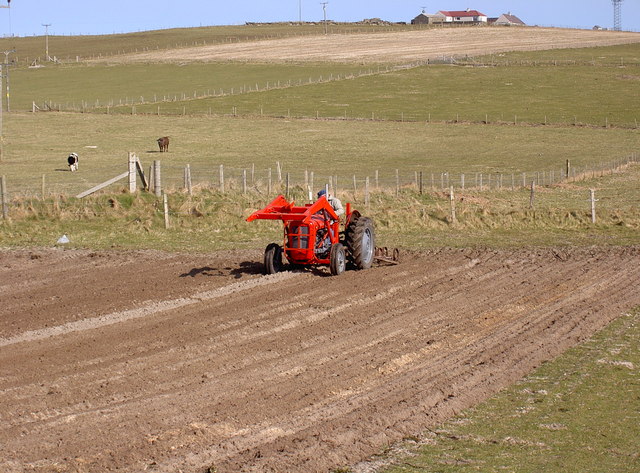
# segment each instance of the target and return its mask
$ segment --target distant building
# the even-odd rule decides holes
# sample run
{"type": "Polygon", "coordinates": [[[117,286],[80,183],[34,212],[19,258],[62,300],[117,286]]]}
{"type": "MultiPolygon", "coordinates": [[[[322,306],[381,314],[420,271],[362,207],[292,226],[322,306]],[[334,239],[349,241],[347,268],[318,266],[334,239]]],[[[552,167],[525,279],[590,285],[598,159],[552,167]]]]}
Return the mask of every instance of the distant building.
{"type": "Polygon", "coordinates": [[[488,21],[488,16],[476,10],[467,9],[463,11],[439,11],[433,16],[439,18],[441,23],[466,24],[486,24],[488,21]]]}
{"type": "Polygon", "coordinates": [[[427,15],[423,12],[411,20],[411,24],[429,24],[429,19],[427,15]]]}
{"type": "Polygon", "coordinates": [[[442,16],[435,15],[423,13],[420,14],[412,20],[411,19],[411,24],[442,24],[443,22],[442,16]]]}
{"type": "Polygon", "coordinates": [[[508,14],[503,14],[495,21],[494,25],[507,26],[527,26],[524,22],[516,16],[510,13],[506,13],[508,14]]]}

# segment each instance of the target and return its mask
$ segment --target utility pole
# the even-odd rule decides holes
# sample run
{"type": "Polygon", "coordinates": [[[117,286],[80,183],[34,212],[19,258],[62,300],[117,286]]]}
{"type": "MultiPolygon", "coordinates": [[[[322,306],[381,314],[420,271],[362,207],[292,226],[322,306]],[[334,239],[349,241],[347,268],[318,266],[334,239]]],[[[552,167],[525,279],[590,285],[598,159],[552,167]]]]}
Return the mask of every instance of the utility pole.
{"type": "MultiPolygon", "coordinates": [[[[0,162],[3,161],[4,151],[3,123],[2,121],[3,117],[3,100],[1,92],[0,95],[0,162]]],[[[3,71],[2,64],[0,64],[0,92],[2,89],[2,77],[3,71]]]]}
{"type": "Polygon", "coordinates": [[[326,9],[326,4],[327,6],[328,2],[321,2],[321,3],[323,10],[323,16],[324,30],[324,34],[327,35],[327,28],[326,9]]]}
{"type": "Polygon", "coordinates": [[[302,0],[299,0],[299,23],[302,24],[302,0]]]}
{"type": "Polygon", "coordinates": [[[9,69],[10,71],[8,58],[9,54],[16,52],[16,51],[17,50],[13,49],[8,51],[4,51],[5,56],[5,60],[4,64],[6,67],[6,94],[7,108],[7,112],[10,112],[10,103],[9,80],[9,69]]]}
{"type": "Polygon", "coordinates": [[[48,35],[48,27],[52,25],[50,24],[43,24],[41,25],[45,27],[45,60],[48,61],[50,60],[49,52],[48,35]]]}

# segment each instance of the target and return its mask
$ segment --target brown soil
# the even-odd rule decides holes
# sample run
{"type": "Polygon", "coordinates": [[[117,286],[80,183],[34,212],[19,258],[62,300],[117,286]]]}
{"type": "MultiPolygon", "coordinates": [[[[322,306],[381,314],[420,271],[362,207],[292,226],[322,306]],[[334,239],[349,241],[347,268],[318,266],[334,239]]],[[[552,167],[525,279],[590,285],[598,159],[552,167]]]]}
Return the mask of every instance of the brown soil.
{"type": "Polygon", "coordinates": [[[411,32],[308,36],[282,39],[211,45],[168,50],[144,52],[97,60],[101,62],[163,62],[226,61],[233,60],[257,62],[308,61],[318,62],[323,61],[377,63],[383,62],[402,63],[462,55],[474,56],[509,51],[524,51],[579,47],[602,46],[640,42],[640,33],[532,27],[528,28],[440,28],[411,32]]]}
{"type": "Polygon", "coordinates": [[[399,266],[382,266],[332,277],[322,270],[260,276],[260,251],[205,255],[177,255],[152,252],[102,252],[51,250],[0,251],[0,472],[202,472],[213,466],[220,472],[322,472],[361,461],[390,443],[424,429],[489,396],[590,335],[633,306],[640,304],[640,247],[609,249],[540,250],[446,250],[407,256],[399,266]]]}

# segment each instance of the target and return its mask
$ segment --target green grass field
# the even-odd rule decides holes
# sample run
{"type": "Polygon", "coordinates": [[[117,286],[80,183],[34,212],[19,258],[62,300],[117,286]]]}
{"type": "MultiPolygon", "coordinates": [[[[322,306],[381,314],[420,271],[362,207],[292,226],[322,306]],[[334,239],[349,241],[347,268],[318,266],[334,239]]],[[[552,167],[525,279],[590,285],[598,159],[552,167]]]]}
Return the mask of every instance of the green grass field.
{"type": "MultiPolygon", "coordinates": [[[[362,70],[357,64],[287,64],[273,65],[265,64],[215,63],[197,64],[173,64],[95,65],[73,64],[32,69],[21,68],[11,72],[11,108],[18,111],[31,110],[33,101],[42,108],[43,103],[51,102],[64,110],[79,110],[123,104],[146,102],[182,101],[184,96],[192,101],[194,94],[200,97],[207,95],[237,93],[250,87],[254,90],[258,87],[263,90],[288,83],[308,82],[310,78],[315,82],[333,77],[357,74],[362,70]]],[[[156,108],[146,109],[156,112],[156,108]]]]}
{"type": "MultiPolygon", "coordinates": [[[[455,121],[551,124],[637,127],[640,120],[640,64],[623,68],[583,66],[527,66],[495,67],[426,66],[328,83],[309,85],[262,92],[169,103],[136,106],[137,113],[151,113],[180,114],[184,112],[198,114],[208,113],[229,114],[235,108],[236,114],[306,117],[341,117],[345,118],[408,121],[455,121]]],[[[131,107],[120,108],[120,113],[131,113],[131,107]]]]}
{"type": "MultiPolygon", "coordinates": [[[[104,113],[180,115],[185,114],[230,114],[256,116],[317,117],[406,121],[450,121],[609,126],[638,128],[640,104],[640,44],[583,50],[556,50],[500,55],[500,61],[511,61],[515,65],[498,67],[426,66],[388,72],[386,68],[372,67],[363,68],[356,64],[236,64],[134,65],[90,66],[79,64],[12,71],[11,102],[13,110],[30,110],[33,102],[44,108],[45,102],[64,110],[84,110],[104,113]],[[550,57],[575,58],[579,65],[534,65],[538,61],[548,61],[550,57]]],[[[480,58],[492,62],[493,58],[480,58]]]]}
{"type": "Polygon", "coordinates": [[[638,409],[640,387],[637,371],[640,360],[640,312],[636,311],[623,316],[590,340],[570,350],[554,361],[547,363],[526,378],[491,399],[427,433],[418,442],[425,444],[416,448],[416,440],[405,445],[416,454],[391,459],[392,467],[384,469],[384,473],[410,473],[429,472],[452,473],[512,471],[521,473],[562,472],[600,473],[604,472],[635,473],[640,467],[637,443],[640,436],[640,421],[638,409]]]}
{"type": "Polygon", "coordinates": [[[126,170],[127,152],[135,152],[146,168],[155,160],[162,160],[164,181],[169,188],[181,185],[184,165],[191,165],[194,183],[216,184],[221,163],[227,168],[227,178],[237,180],[244,169],[255,169],[254,178],[265,180],[269,167],[275,174],[278,161],[284,173],[290,172],[293,185],[302,183],[305,170],[314,171],[317,183],[327,181],[329,176],[338,176],[338,188],[348,189],[354,175],[359,183],[378,172],[380,186],[395,187],[395,170],[399,169],[402,185],[415,181],[415,172],[422,171],[429,186],[432,172],[438,181],[441,173],[446,172],[459,180],[459,173],[465,173],[469,182],[478,173],[494,177],[502,172],[510,184],[511,174],[542,172],[559,174],[567,159],[580,170],[617,160],[638,151],[638,131],[626,129],[510,126],[467,124],[454,125],[414,123],[328,120],[238,119],[227,117],[174,117],[41,113],[12,113],[4,119],[5,140],[3,161],[0,165],[0,173],[6,175],[12,193],[39,193],[43,173],[53,192],[75,194],[126,170]],[[71,151],[80,153],[80,173],[73,174],[67,171],[66,158],[71,151]],[[170,153],[159,154],[155,138],[165,135],[171,136],[170,153]]]}

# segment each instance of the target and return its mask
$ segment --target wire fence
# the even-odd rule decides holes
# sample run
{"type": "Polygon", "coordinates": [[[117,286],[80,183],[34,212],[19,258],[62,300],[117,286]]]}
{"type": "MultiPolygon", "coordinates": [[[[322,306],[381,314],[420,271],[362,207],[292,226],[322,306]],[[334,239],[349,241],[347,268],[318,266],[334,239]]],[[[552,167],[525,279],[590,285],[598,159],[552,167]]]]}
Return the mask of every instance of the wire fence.
{"type": "MultiPolygon", "coordinates": [[[[140,167],[149,191],[158,196],[165,194],[191,194],[203,191],[262,199],[268,199],[280,194],[303,202],[313,200],[317,191],[324,188],[338,197],[368,205],[377,194],[391,198],[410,195],[430,195],[440,199],[462,199],[466,196],[480,196],[497,192],[508,193],[530,193],[529,204],[533,209],[539,192],[561,188],[569,184],[611,175],[625,170],[640,160],[638,152],[625,157],[591,166],[573,166],[568,160],[562,168],[530,172],[433,172],[423,169],[373,169],[350,175],[332,175],[306,170],[288,170],[277,161],[272,168],[258,168],[254,165],[242,168],[222,165],[203,167],[164,165],[157,160],[147,169],[140,167]]],[[[60,172],[53,175],[42,175],[40,179],[22,179],[2,175],[1,190],[3,213],[6,219],[10,214],[12,206],[21,206],[29,199],[45,200],[54,197],[63,203],[93,187],[103,184],[95,179],[115,176],[120,179],[99,192],[120,193],[127,177],[123,167],[110,172],[105,169],[90,180],[82,177],[81,172],[60,172]]],[[[598,195],[599,207],[609,207],[612,211],[626,206],[640,207],[638,198],[621,195],[613,186],[602,195],[598,195]]]]}

